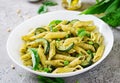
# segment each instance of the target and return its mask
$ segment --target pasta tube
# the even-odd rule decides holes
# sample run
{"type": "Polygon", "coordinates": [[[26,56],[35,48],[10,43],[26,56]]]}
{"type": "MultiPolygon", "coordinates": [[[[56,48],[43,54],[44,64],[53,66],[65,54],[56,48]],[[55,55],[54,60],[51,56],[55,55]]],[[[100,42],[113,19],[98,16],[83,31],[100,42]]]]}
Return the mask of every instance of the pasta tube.
{"type": "Polygon", "coordinates": [[[93,62],[97,62],[102,56],[104,52],[105,46],[104,45],[100,45],[100,46],[97,51],[93,59],[93,62]]]}
{"type": "Polygon", "coordinates": [[[50,50],[48,60],[51,60],[54,56],[56,54],[55,41],[52,41],[50,44],[50,50]]]}
{"type": "Polygon", "coordinates": [[[48,67],[47,66],[45,63],[46,59],[47,61],[45,54],[44,56],[44,51],[41,46],[41,44],[38,49],[38,54],[40,58],[41,63],[44,67],[48,67]]]}

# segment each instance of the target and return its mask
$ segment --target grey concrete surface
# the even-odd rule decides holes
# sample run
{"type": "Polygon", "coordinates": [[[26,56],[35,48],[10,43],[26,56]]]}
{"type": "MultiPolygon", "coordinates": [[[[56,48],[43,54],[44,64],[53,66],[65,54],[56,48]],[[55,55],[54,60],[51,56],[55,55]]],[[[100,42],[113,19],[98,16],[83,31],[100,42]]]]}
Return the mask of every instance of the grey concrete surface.
{"type": "MultiPolygon", "coordinates": [[[[8,36],[9,36],[10,32],[8,32],[8,29],[10,29],[12,30],[19,24],[33,16],[37,15],[37,11],[40,5],[40,3],[35,4],[29,3],[28,4],[27,0],[0,0],[0,83],[38,83],[37,75],[31,73],[25,70],[18,66],[13,62],[12,61],[8,56],[6,48],[6,44],[8,36]],[[12,69],[11,65],[14,65],[15,67],[15,69],[12,69]],[[18,10],[20,10],[22,11],[18,14],[17,15],[18,10]]],[[[67,83],[76,83],[76,80],[79,80],[79,83],[120,83],[120,30],[114,29],[112,29],[112,30],[114,34],[114,40],[115,40],[113,48],[108,57],[100,64],[94,68],[82,74],[71,77],[64,78],[66,82],[67,83]]],[[[61,0],[54,0],[56,1],[60,4],[58,5],[53,7],[49,7],[49,11],[53,11],[60,10],[64,9],[61,6],[61,0]]],[[[96,0],[82,0],[84,1],[89,2],[94,2],[96,0]]],[[[87,4],[90,5],[89,3],[87,4]]]]}

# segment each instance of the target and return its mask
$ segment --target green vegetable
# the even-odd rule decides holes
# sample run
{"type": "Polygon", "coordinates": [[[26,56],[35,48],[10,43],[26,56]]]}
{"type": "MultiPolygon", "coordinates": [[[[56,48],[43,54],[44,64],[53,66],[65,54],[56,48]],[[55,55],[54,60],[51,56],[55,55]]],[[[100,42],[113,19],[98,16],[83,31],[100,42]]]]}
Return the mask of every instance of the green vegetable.
{"type": "Polygon", "coordinates": [[[80,20],[78,19],[74,19],[69,22],[73,24],[76,22],[80,20]]]}
{"type": "Polygon", "coordinates": [[[70,45],[65,48],[66,47],[58,47],[57,50],[61,52],[67,52],[73,48],[74,47],[74,43],[71,43],[70,45]]]}
{"type": "Polygon", "coordinates": [[[92,59],[94,57],[93,52],[91,50],[87,50],[87,53],[92,56],[92,59]]]}
{"type": "Polygon", "coordinates": [[[93,54],[91,54],[90,50],[89,52],[88,52],[89,56],[87,56],[87,57],[81,64],[82,67],[87,67],[91,65],[92,63],[93,54]],[[90,52],[90,54],[89,53],[90,52]]]}
{"type": "Polygon", "coordinates": [[[66,67],[69,63],[69,61],[65,60],[64,63],[64,64],[66,67]]]}
{"type": "Polygon", "coordinates": [[[29,48],[30,54],[31,52],[33,66],[33,70],[38,70],[40,68],[38,66],[40,61],[39,58],[39,56],[36,49],[34,48],[29,48]]]}
{"type": "Polygon", "coordinates": [[[49,52],[50,48],[50,43],[48,42],[49,41],[43,38],[38,38],[40,39],[35,40],[35,42],[40,43],[42,43],[44,47],[44,53],[46,56],[49,52]]]}
{"type": "Polygon", "coordinates": [[[36,35],[43,32],[47,31],[47,30],[41,27],[38,27],[37,29],[36,27],[35,34],[36,35]]]}
{"type": "Polygon", "coordinates": [[[95,42],[89,41],[88,44],[93,45],[94,43],[95,42]]]}
{"type": "Polygon", "coordinates": [[[46,0],[44,1],[43,2],[41,7],[40,5],[40,8],[38,10],[38,14],[42,14],[48,12],[48,7],[46,6],[53,6],[57,5],[57,3],[52,1],[46,0]]]}
{"type": "Polygon", "coordinates": [[[117,11],[120,7],[120,0],[114,0],[114,2],[110,4],[110,6],[106,9],[105,13],[110,13],[114,11],[117,11]]]}
{"type": "Polygon", "coordinates": [[[64,80],[65,79],[59,78],[53,78],[41,76],[38,76],[39,83],[65,83],[64,80]]]}
{"type": "Polygon", "coordinates": [[[99,45],[98,43],[94,43],[93,45],[96,51],[98,49],[99,45]]]}
{"type": "Polygon", "coordinates": [[[58,30],[58,29],[51,26],[50,27],[50,31],[53,32],[57,32],[58,30]]]}
{"type": "Polygon", "coordinates": [[[118,10],[111,12],[106,14],[106,15],[101,18],[101,19],[111,26],[114,27],[120,26],[120,10],[118,10]]]}
{"type": "Polygon", "coordinates": [[[100,0],[96,0],[97,4],[99,1],[100,0]]]}
{"type": "Polygon", "coordinates": [[[105,12],[107,8],[111,5],[111,2],[112,4],[114,0],[101,0],[101,1],[90,7],[82,12],[81,14],[99,14],[105,12]]]}
{"type": "Polygon", "coordinates": [[[76,80],[76,83],[80,83],[79,80],[76,80]]]}
{"type": "Polygon", "coordinates": [[[40,8],[38,10],[38,14],[42,14],[47,12],[48,10],[47,6],[45,5],[44,5],[40,6],[40,8]]]}
{"type": "Polygon", "coordinates": [[[45,2],[44,0],[42,4],[48,6],[53,6],[57,5],[57,3],[49,0],[45,0],[45,2]]]}
{"type": "Polygon", "coordinates": [[[57,25],[61,22],[63,21],[61,20],[54,20],[50,22],[49,25],[50,26],[56,26],[57,25]]]}
{"type": "Polygon", "coordinates": [[[120,26],[120,19],[119,21],[120,17],[120,0],[100,0],[102,1],[96,0],[97,3],[94,5],[83,11],[81,14],[98,14],[102,13],[106,14],[102,17],[101,18],[102,20],[111,26],[114,27],[120,26]]]}
{"type": "Polygon", "coordinates": [[[77,31],[77,35],[80,37],[88,36],[89,37],[90,36],[86,31],[85,29],[80,29],[77,31]]]}
{"type": "Polygon", "coordinates": [[[43,71],[46,72],[50,72],[51,71],[50,68],[44,68],[43,71]]]}
{"type": "Polygon", "coordinates": [[[54,32],[58,31],[57,28],[53,28],[61,22],[63,21],[61,20],[54,20],[49,23],[50,31],[54,32]]]}

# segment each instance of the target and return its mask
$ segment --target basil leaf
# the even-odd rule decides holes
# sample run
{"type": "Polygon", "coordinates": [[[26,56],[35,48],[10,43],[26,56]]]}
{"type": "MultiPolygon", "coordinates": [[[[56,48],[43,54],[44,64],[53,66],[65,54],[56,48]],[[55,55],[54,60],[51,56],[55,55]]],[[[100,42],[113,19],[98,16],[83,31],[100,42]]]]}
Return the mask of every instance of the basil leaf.
{"type": "Polygon", "coordinates": [[[65,83],[64,80],[65,79],[59,78],[52,78],[50,77],[38,76],[38,79],[40,83],[65,83]]]}
{"type": "Polygon", "coordinates": [[[64,80],[65,79],[59,78],[54,78],[54,80],[58,83],[65,83],[64,80]]]}
{"type": "Polygon", "coordinates": [[[44,5],[40,6],[40,8],[38,10],[38,14],[46,13],[48,10],[47,6],[45,5],[44,5]]]}
{"type": "Polygon", "coordinates": [[[50,31],[53,32],[57,32],[58,30],[59,29],[53,27],[57,25],[61,22],[63,21],[61,20],[54,20],[49,23],[50,31]]]}
{"type": "Polygon", "coordinates": [[[77,31],[77,35],[80,37],[84,37],[85,36],[90,37],[90,34],[88,33],[87,32],[85,29],[80,29],[77,31]]]}
{"type": "Polygon", "coordinates": [[[82,37],[86,36],[86,32],[85,29],[81,29],[77,31],[79,32],[76,34],[80,37],[82,37]]]}
{"type": "Polygon", "coordinates": [[[43,2],[43,5],[49,6],[53,6],[57,5],[57,3],[52,1],[47,0],[43,2]]]}
{"type": "Polygon", "coordinates": [[[61,22],[63,21],[61,20],[54,20],[50,22],[49,25],[50,26],[56,26],[57,25],[61,22]]]}

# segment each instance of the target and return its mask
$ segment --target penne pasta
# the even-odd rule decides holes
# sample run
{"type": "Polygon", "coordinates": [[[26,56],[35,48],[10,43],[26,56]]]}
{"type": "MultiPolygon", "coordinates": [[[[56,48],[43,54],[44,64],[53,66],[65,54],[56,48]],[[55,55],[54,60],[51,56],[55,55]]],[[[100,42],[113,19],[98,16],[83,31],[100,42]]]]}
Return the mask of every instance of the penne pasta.
{"type": "Polygon", "coordinates": [[[100,46],[97,51],[93,59],[93,62],[96,62],[102,57],[105,47],[104,45],[100,45],[100,46]]]}
{"type": "Polygon", "coordinates": [[[52,65],[56,67],[64,66],[63,62],[64,64],[64,60],[52,60],[50,61],[46,61],[44,62],[48,65],[52,65]]]}
{"type": "Polygon", "coordinates": [[[50,44],[50,50],[48,60],[51,60],[54,56],[56,53],[55,45],[55,41],[52,41],[50,44]]]}
{"type": "Polygon", "coordinates": [[[40,58],[41,63],[44,67],[48,67],[47,66],[45,62],[47,60],[45,54],[44,56],[44,52],[41,46],[41,44],[38,49],[38,54],[40,58]]]}
{"type": "Polygon", "coordinates": [[[54,57],[55,61],[56,59],[59,60],[63,60],[72,61],[77,58],[75,57],[68,56],[61,54],[56,54],[54,57]]]}
{"type": "Polygon", "coordinates": [[[63,73],[72,72],[76,70],[79,70],[84,69],[82,67],[78,65],[79,66],[68,68],[70,67],[64,67],[58,68],[51,73],[63,73]]]}
{"type": "Polygon", "coordinates": [[[75,38],[69,38],[65,40],[63,45],[66,46],[72,43],[76,44],[77,43],[81,41],[82,40],[78,37],[73,37],[75,38]]]}
{"type": "Polygon", "coordinates": [[[78,45],[82,48],[86,50],[90,50],[95,51],[95,48],[91,45],[81,42],[78,42],[77,45],[78,45]]]}
{"type": "Polygon", "coordinates": [[[74,67],[81,64],[81,63],[84,58],[84,56],[81,56],[77,58],[70,62],[68,66],[67,64],[67,67],[74,67]]]}
{"type": "Polygon", "coordinates": [[[26,61],[32,58],[30,54],[31,53],[26,53],[28,54],[25,54],[21,56],[21,60],[26,61]]]}
{"type": "Polygon", "coordinates": [[[54,39],[59,38],[63,38],[69,33],[65,32],[50,32],[43,37],[46,39],[54,39]]]}
{"type": "Polygon", "coordinates": [[[104,38],[100,32],[98,31],[97,26],[95,26],[93,21],[82,21],[74,19],[74,20],[69,21],[67,20],[54,20],[52,21],[47,25],[33,29],[27,34],[21,37],[24,42],[20,49],[20,53],[21,55],[20,57],[22,61],[25,66],[32,66],[32,69],[39,72],[56,73],[62,73],[73,72],[79,70],[81,70],[93,64],[99,60],[102,56],[104,52],[105,47],[104,42],[104,38]]]}

